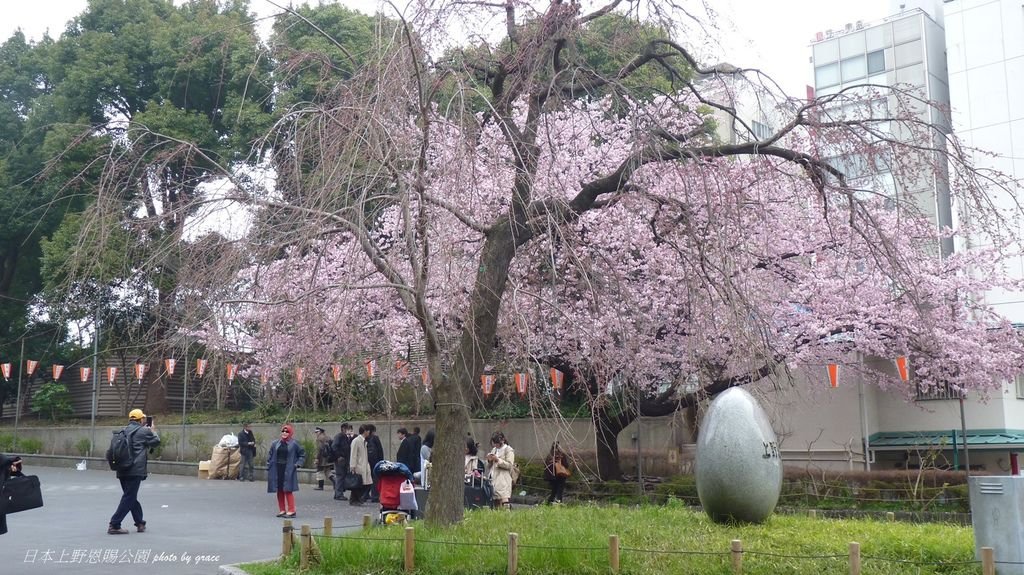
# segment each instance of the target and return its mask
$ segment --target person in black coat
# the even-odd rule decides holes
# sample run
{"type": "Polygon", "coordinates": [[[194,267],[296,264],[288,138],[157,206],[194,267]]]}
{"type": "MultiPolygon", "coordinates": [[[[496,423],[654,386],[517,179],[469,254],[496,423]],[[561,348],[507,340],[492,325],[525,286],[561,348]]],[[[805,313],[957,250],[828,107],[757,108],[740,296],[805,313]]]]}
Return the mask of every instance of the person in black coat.
{"type": "Polygon", "coordinates": [[[408,434],[407,429],[403,427],[398,429],[397,433],[401,442],[396,455],[397,461],[406,465],[413,474],[419,471],[419,454],[411,435],[408,434]]]}
{"type": "Polygon", "coordinates": [[[267,469],[268,487],[268,493],[276,493],[279,510],[278,517],[292,518],[296,517],[296,509],[294,493],[299,490],[297,474],[297,470],[304,464],[306,455],[304,448],[294,438],[294,429],[291,424],[282,425],[280,438],[273,442],[268,453],[267,469]]]}
{"type": "Polygon", "coordinates": [[[413,471],[420,471],[421,463],[419,460],[418,453],[419,455],[422,445],[422,439],[420,435],[420,427],[413,427],[410,437],[413,443],[413,453],[417,454],[417,458],[416,469],[413,471]]]}
{"type": "MultiPolygon", "coordinates": [[[[148,475],[148,455],[151,449],[160,445],[160,439],[154,426],[148,427],[142,424],[146,417],[141,409],[133,409],[129,414],[129,424],[123,429],[129,438],[130,451],[133,455],[133,464],[129,469],[116,471],[121,485],[122,495],[118,507],[110,519],[107,533],[114,535],[127,534],[128,530],[122,529],[121,522],[129,512],[139,533],[146,531],[146,523],[143,518],[143,510],[137,496],[142,483],[148,475]]],[[[112,460],[108,448],[107,461],[112,460]]]]}
{"type": "MultiPolygon", "coordinates": [[[[0,454],[0,490],[1,492],[8,478],[14,476],[15,473],[20,474],[20,457],[3,455],[5,454],[0,454]]],[[[7,533],[6,516],[6,511],[4,503],[0,501],[0,535],[7,533]]]]}
{"type": "MultiPolygon", "coordinates": [[[[367,456],[371,470],[381,461],[385,458],[382,444],[380,439],[376,432],[376,427],[372,424],[366,424],[366,428],[369,432],[369,436],[366,440],[367,452],[367,456]]],[[[369,501],[376,503],[379,502],[379,495],[374,484],[369,491],[369,501]]]]}
{"type": "Polygon", "coordinates": [[[237,435],[239,447],[239,452],[242,459],[242,464],[238,479],[240,481],[254,481],[254,466],[253,464],[256,453],[256,447],[254,434],[249,423],[244,423],[243,428],[237,435]]]}
{"type": "Polygon", "coordinates": [[[334,500],[348,500],[344,495],[344,481],[347,474],[349,466],[351,445],[354,435],[352,432],[352,426],[348,423],[342,423],[340,426],[340,432],[333,437],[332,445],[332,449],[336,457],[334,465],[335,474],[334,485],[334,500]]]}

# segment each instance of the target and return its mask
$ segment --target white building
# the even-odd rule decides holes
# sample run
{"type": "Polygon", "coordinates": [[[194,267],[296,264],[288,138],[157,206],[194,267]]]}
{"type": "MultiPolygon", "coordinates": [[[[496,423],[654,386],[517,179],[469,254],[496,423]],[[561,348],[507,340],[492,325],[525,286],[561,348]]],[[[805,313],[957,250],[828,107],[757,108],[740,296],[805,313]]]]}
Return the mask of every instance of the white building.
{"type": "MultiPolygon", "coordinates": [[[[818,97],[863,84],[913,86],[929,99],[953,107],[952,129],[971,146],[997,153],[997,158],[977,157],[981,164],[1024,179],[1024,8],[1019,0],[955,0],[945,1],[896,2],[896,14],[878,22],[844,24],[817,34],[811,46],[814,88],[818,97]]],[[[937,455],[936,465],[964,466],[963,455],[953,449],[954,441],[962,447],[960,400],[949,393],[914,394],[911,403],[902,394],[885,392],[870,386],[863,386],[851,375],[832,390],[823,369],[821,374],[805,374],[806,380],[780,394],[766,394],[766,406],[781,437],[784,457],[793,465],[805,461],[821,467],[859,467],[864,464],[865,448],[874,469],[889,469],[920,465],[922,460],[937,455]]],[[[1008,471],[1010,450],[1024,451],[1024,377],[984,399],[970,393],[963,403],[971,465],[997,473],[1008,471]]],[[[955,223],[954,209],[942,182],[888,182],[893,192],[910,189],[918,206],[941,226],[955,223]]],[[[989,303],[1013,321],[1024,322],[1024,295],[996,292],[989,294],[989,303]]],[[[948,119],[933,111],[931,121],[948,128],[948,119]]],[[[1013,271],[1024,278],[1024,259],[1018,259],[1013,271]]]]}

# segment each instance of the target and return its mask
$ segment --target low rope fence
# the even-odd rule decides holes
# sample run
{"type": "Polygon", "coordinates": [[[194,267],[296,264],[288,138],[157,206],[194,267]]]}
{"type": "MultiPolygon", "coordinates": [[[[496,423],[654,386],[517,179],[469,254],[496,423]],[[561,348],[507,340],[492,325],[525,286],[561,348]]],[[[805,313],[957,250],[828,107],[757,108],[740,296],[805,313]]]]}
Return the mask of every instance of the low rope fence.
{"type": "Polygon", "coordinates": [[[733,575],[742,575],[744,557],[768,557],[792,560],[846,560],[849,575],[860,575],[863,562],[891,563],[916,567],[945,567],[978,565],[982,575],[996,575],[996,565],[1024,565],[1024,562],[1008,561],[996,561],[994,547],[981,547],[979,560],[955,561],[923,561],[862,554],[859,542],[850,542],[846,554],[822,554],[814,555],[778,553],[744,549],[742,539],[731,540],[728,551],[655,549],[620,546],[619,535],[609,535],[607,546],[576,546],[570,547],[527,544],[520,544],[518,533],[509,533],[506,543],[468,542],[416,539],[414,526],[405,526],[404,537],[376,537],[348,534],[334,535],[334,529],[367,529],[372,526],[372,516],[366,513],[361,524],[334,526],[332,517],[325,518],[322,526],[300,525],[298,536],[291,520],[284,520],[282,530],[282,559],[291,556],[298,544],[300,571],[324,560],[316,539],[329,539],[355,542],[364,541],[401,543],[403,547],[403,567],[406,573],[412,573],[415,569],[416,544],[498,548],[507,549],[506,575],[517,575],[520,549],[586,553],[589,557],[595,552],[606,552],[609,570],[619,574],[622,552],[649,555],[684,555],[728,558],[733,575]],[[314,536],[314,530],[322,533],[314,536]]]}

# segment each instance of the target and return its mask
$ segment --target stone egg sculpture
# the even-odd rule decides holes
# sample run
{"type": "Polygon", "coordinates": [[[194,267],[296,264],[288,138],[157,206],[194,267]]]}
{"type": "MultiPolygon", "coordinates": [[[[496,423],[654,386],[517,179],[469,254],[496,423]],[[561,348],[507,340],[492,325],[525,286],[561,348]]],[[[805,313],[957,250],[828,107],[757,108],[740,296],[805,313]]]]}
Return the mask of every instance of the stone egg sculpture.
{"type": "Polygon", "coordinates": [[[703,420],[699,434],[696,457],[696,479],[699,498],[705,512],[716,522],[763,522],[774,510],[781,492],[783,469],[776,437],[766,414],[752,395],[744,389],[734,387],[727,390],[713,400],[703,420]]]}

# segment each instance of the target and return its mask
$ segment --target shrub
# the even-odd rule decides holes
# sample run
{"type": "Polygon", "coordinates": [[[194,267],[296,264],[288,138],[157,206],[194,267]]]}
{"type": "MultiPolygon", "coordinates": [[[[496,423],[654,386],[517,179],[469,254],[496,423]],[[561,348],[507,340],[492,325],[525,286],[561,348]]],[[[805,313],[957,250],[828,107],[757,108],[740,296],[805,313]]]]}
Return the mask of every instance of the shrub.
{"type": "Polygon", "coordinates": [[[75,444],[75,449],[79,455],[84,457],[88,455],[91,449],[92,445],[91,438],[83,437],[78,440],[75,444]]]}
{"type": "Polygon", "coordinates": [[[189,439],[189,445],[193,448],[196,461],[201,461],[206,454],[209,453],[210,445],[206,435],[202,433],[195,433],[189,439]]]}
{"type": "Polygon", "coordinates": [[[70,399],[70,395],[66,386],[55,382],[48,382],[40,387],[33,395],[30,410],[40,417],[47,417],[52,421],[56,421],[60,418],[72,414],[73,410],[70,399]]]}

